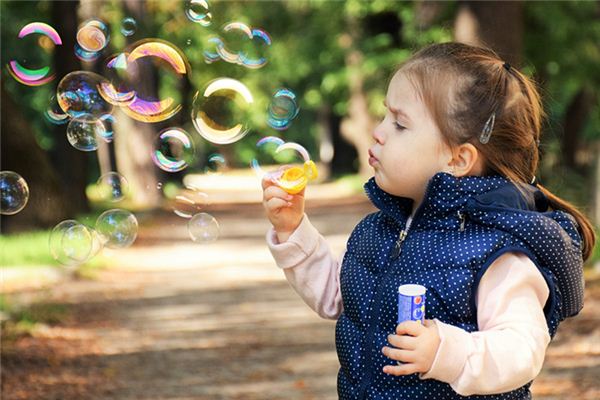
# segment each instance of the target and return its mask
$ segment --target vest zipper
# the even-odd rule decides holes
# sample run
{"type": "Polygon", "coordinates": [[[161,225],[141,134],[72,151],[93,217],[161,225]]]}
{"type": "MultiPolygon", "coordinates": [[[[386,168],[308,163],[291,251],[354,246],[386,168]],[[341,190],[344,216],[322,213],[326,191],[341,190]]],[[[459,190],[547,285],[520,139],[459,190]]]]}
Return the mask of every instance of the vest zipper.
{"type": "Polygon", "coordinates": [[[402,248],[402,244],[406,238],[407,236],[413,220],[412,217],[408,217],[404,229],[401,230],[398,238],[392,251],[391,258],[393,260],[397,259],[401,253],[402,248]]]}
{"type": "Polygon", "coordinates": [[[459,217],[460,221],[460,226],[459,231],[464,231],[465,227],[466,215],[460,211],[457,211],[457,216],[459,217]]]}

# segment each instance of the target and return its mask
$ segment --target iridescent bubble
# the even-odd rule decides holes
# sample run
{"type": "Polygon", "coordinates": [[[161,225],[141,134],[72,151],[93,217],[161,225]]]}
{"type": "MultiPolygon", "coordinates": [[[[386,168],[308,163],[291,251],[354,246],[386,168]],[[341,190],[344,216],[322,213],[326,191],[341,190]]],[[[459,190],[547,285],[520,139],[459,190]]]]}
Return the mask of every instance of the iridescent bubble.
{"type": "Polygon", "coordinates": [[[211,25],[212,21],[212,15],[209,9],[209,5],[208,1],[204,0],[187,0],[185,8],[185,13],[188,19],[193,22],[198,23],[203,26],[207,26],[211,25]]]}
{"type": "Polygon", "coordinates": [[[253,28],[252,31],[252,36],[250,45],[246,47],[245,51],[240,54],[240,60],[242,65],[251,69],[258,69],[267,64],[267,59],[265,56],[268,48],[272,43],[270,36],[265,30],[253,28]]]}
{"type": "Polygon", "coordinates": [[[138,223],[136,217],[129,211],[121,209],[112,209],[104,212],[96,219],[96,230],[102,239],[104,246],[113,249],[129,247],[136,240],[138,229],[138,223]]]}
{"type": "Polygon", "coordinates": [[[105,127],[102,121],[86,115],[85,115],[80,118],[71,120],[67,126],[66,135],[70,144],[77,149],[83,151],[93,151],[98,149],[98,137],[105,137],[105,127]]]}
{"type": "Polygon", "coordinates": [[[105,78],[95,73],[84,71],[76,71],[68,74],[59,82],[57,89],[57,101],[62,110],[68,114],[73,118],[78,118],[86,116],[98,119],[104,115],[112,112],[113,106],[106,101],[100,94],[98,89],[101,84],[107,82],[105,78]]]}
{"type": "Polygon", "coordinates": [[[108,172],[99,177],[96,183],[100,195],[100,199],[106,201],[117,202],[126,197],[129,191],[129,185],[124,176],[116,172],[108,172]]]}
{"type": "Polygon", "coordinates": [[[216,51],[223,60],[230,63],[241,64],[243,63],[242,58],[244,54],[244,48],[253,37],[252,30],[248,25],[240,22],[232,22],[227,24],[222,28],[223,34],[220,42],[217,43],[216,51]]]}
{"type": "Polygon", "coordinates": [[[216,49],[219,47],[223,47],[224,45],[221,38],[215,35],[207,37],[207,44],[205,49],[203,53],[206,64],[210,64],[220,60],[220,56],[216,49]]]}
{"type": "MultiPolygon", "coordinates": [[[[19,82],[25,85],[32,86],[37,86],[42,85],[53,80],[55,76],[48,65],[41,68],[30,68],[23,65],[24,61],[10,60],[7,66],[9,72],[12,77],[19,82]]],[[[55,45],[62,45],[62,40],[54,28],[44,23],[38,22],[33,22],[23,27],[18,34],[19,40],[25,37],[34,34],[39,34],[48,39],[55,45]]],[[[24,47],[30,47],[26,43],[24,47]]]]}
{"type": "Polygon", "coordinates": [[[137,28],[137,23],[135,19],[131,17],[127,17],[122,20],[121,25],[121,32],[123,35],[128,37],[133,35],[136,32],[137,28]]]}
{"type": "Polygon", "coordinates": [[[175,197],[173,206],[173,210],[175,214],[183,218],[191,218],[203,209],[210,204],[208,195],[200,190],[199,188],[189,184],[187,184],[184,189],[179,191],[179,192],[175,197]]]}
{"type": "Polygon", "coordinates": [[[77,42],[83,50],[90,52],[98,52],[104,49],[107,45],[110,37],[108,28],[105,23],[97,19],[91,19],[82,23],[80,26],[76,36],[77,42]]]}
{"type": "Polygon", "coordinates": [[[258,156],[251,161],[251,166],[257,176],[262,179],[268,172],[275,171],[279,168],[279,164],[284,160],[276,160],[277,154],[277,148],[285,143],[285,141],[279,137],[269,136],[260,139],[256,144],[256,152],[254,153],[258,156]]]}
{"type": "Polygon", "coordinates": [[[188,232],[192,241],[199,243],[208,243],[217,240],[220,229],[217,220],[210,214],[201,212],[195,215],[188,221],[188,232]]]}
{"type": "Polygon", "coordinates": [[[58,103],[54,94],[50,99],[49,104],[44,114],[45,119],[49,122],[55,125],[61,125],[66,124],[69,120],[69,115],[63,112],[58,103]]]}
{"type": "Polygon", "coordinates": [[[21,211],[27,204],[29,196],[29,189],[25,180],[18,174],[12,171],[0,171],[0,194],[1,198],[0,205],[0,213],[3,215],[13,215],[21,211]]]}
{"type": "Polygon", "coordinates": [[[97,133],[103,138],[105,142],[109,143],[113,141],[114,137],[114,131],[113,127],[116,121],[114,116],[110,114],[107,114],[100,117],[99,121],[101,121],[105,129],[97,133]]]}
{"type": "Polygon", "coordinates": [[[95,231],[75,220],[67,220],[61,222],[54,227],[49,238],[49,244],[50,252],[54,259],[61,264],[68,266],[77,265],[86,261],[97,253],[102,246],[95,231]]]}
{"type": "Polygon", "coordinates": [[[226,160],[224,156],[218,153],[214,153],[209,156],[207,160],[206,167],[204,168],[204,172],[209,175],[219,175],[227,168],[227,164],[226,160]]]}
{"type": "Polygon", "coordinates": [[[84,62],[91,62],[95,61],[101,56],[101,52],[91,52],[84,49],[77,43],[74,46],[74,52],[76,57],[80,60],[84,62]]]}
{"type": "Polygon", "coordinates": [[[135,99],[136,93],[133,87],[134,85],[130,80],[130,72],[127,60],[129,53],[121,53],[108,57],[104,70],[104,75],[107,79],[99,83],[98,90],[101,96],[110,104],[120,106],[124,106],[132,103],[135,99]]]}
{"type": "Polygon", "coordinates": [[[229,78],[220,78],[210,82],[204,89],[195,94],[192,107],[192,121],[199,134],[210,142],[218,144],[228,144],[239,140],[245,136],[249,130],[248,124],[250,108],[254,100],[250,91],[242,82],[229,78]]]}
{"type": "Polygon", "coordinates": [[[155,164],[164,171],[171,172],[175,172],[183,170],[193,161],[195,154],[195,150],[192,139],[187,132],[180,128],[168,128],[160,132],[155,142],[155,147],[152,153],[152,158],[155,164]]]}
{"type": "Polygon", "coordinates": [[[273,96],[268,109],[268,114],[267,123],[273,128],[279,130],[285,130],[291,125],[291,121],[298,115],[299,109],[296,101],[296,97],[294,93],[288,89],[283,88],[276,91],[276,92],[273,96]]]}
{"type": "MultiPolygon", "coordinates": [[[[190,71],[190,67],[188,62],[183,53],[176,47],[170,43],[159,39],[150,39],[138,42],[132,46],[133,48],[127,58],[127,69],[130,82],[139,82],[146,77],[139,76],[144,69],[143,66],[149,63],[155,63],[155,67],[160,71],[165,70],[160,66],[169,65],[169,70],[174,72],[177,79],[183,79],[190,71]]],[[[165,120],[176,114],[183,107],[172,97],[167,97],[163,99],[154,98],[142,95],[142,92],[134,87],[136,94],[134,100],[125,107],[123,107],[123,111],[130,117],[143,122],[157,122],[165,120]]]]}

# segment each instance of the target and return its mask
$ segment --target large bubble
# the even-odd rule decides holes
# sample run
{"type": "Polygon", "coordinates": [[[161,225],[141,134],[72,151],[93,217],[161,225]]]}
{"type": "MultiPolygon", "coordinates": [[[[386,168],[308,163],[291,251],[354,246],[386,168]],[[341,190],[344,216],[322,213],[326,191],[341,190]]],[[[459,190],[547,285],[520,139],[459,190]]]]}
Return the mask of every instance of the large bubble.
{"type": "Polygon", "coordinates": [[[195,150],[192,139],[186,131],[180,128],[167,128],[159,133],[156,140],[154,149],[151,155],[154,162],[161,169],[168,172],[175,172],[183,170],[193,161],[195,154],[195,150]]]}
{"type": "Polygon", "coordinates": [[[121,201],[122,199],[126,197],[129,191],[129,185],[127,179],[122,175],[116,172],[108,172],[99,177],[97,181],[97,189],[101,200],[115,202],[121,201]]]}
{"type": "Polygon", "coordinates": [[[75,220],[67,220],[61,222],[55,226],[50,235],[49,240],[49,246],[51,254],[56,261],[66,266],[71,266],[80,264],[88,260],[94,256],[101,250],[102,246],[100,239],[95,230],[84,225],[75,220]]]}
{"type": "Polygon", "coordinates": [[[27,204],[29,197],[29,189],[25,180],[18,174],[12,171],[0,171],[0,194],[1,198],[0,205],[0,213],[4,215],[13,215],[21,211],[27,204]]]}
{"type": "Polygon", "coordinates": [[[273,96],[269,105],[268,112],[267,123],[273,128],[279,130],[286,130],[290,126],[293,119],[298,115],[299,109],[296,101],[296,97],[294,93],[288,89],[283,88],[277,90],[273,96]]]}
{"type": "MultiPolygon", "coordinates": [[[[127,57],[127,65],[126,65],[128,80],[132,85],[131,89],[135,91],[135,97],[127,106],[122,108],[125,113],[132,118],[144,122],[159,122],[170,118],[178,112],[182,106],[171,95],[160,98],[145,94],[135,83],[140,83],[147,78],[142,71],[147,71],[150,66],[156,71],[163,73],[163,78],[184,79],[191,69],[187,60],[182,52],[171,43],[158,39],[147,39],[133,44],[132,49],[127,57]],[[167,75],[167,71],[172,71],[171,75],[167,75]]],[[[176,85],[176,81],[172,83],[176,85]]]]}
{"type": "Polygon", "coordinates": [[[209,4],[207,0],[187,0],[185,7],[185,13],[188,19],[193,22],[197,23],[205,27],[211,25],[212,21],[212,15],[209,9],[209,4]]]}
{"type": "Polygon", "coordinates": [[[79,118],[86,116],[96,119],[112,112],[113,106],[103,99],[98,90],[101,84],[106,83],[106,79],[95,73],[84,71],[76,71],[68,74],[59,82],[57,89],[57,100],[59,105],[63,111],[73,118],[79,118]]]}
{"type": "MultiPolygon", "coordinates": [[[[7,66],[9,72],[12,77],[19,82],[25,85],[32,86],[39,86],[51,81],[56,77],[51,71],[51,66],[44,66],[40,68],[33,68],[33,66],[23,65],[26,64],[25,58],[20,60],[10,60],[7,66]]],[[[24,26],[20,31],[18,35],[20,40],[33,34],[43,35],[39,39],[37,43],[23,43],[19,47],[25,51],[31,51],[31,45],[44,48],[54,45],[62,45],[62,41],[59,35],[55,29],[49,25],[39,22],[34,22],[24,26]]]]}
{"type": "Polygon", "coordinates": [[[216,219],[210,214],[201,212],[195,215],[188,221],[188,233],[193,241],[199,243],[208,243],[214,241],[219,237],[220,228],[216,219]]]}
{"type": "Polygon", "coordinates": [[[82,151],[93,151],[98,149],[98,138],[101,138],[105,136],[106,128],[102,121],[87,115],[85,115],[77,119],[72,119],[67,126],[66,134],[69,142],[75,149],[82,151]]]}
{"type": "Polygon", "coordinates": [[[79,28],[76,36],[77,42],[82,49],[88,52],[98,52],[102,50],[107,46],[110,37],[108,28],[103,21],[96,19],[91,19],[82,23],[79,28]]]}
{"type": "MultiPolygon", "coordinates": [[[[222,36],[209,40],[214,45],[216,54],[223,60],[230,63],[239,64],[252,69],[257,69],[263,67],[267,62],[266,53],[272,42],[270,36],[266,31],[256,28],[252,28],[245,24],[240,22],[230,22],[222,27],[222,36]]],[[[205,51],[205,60],[210,63],[215,61],[214,53],[211,51],[205,51]]]]}
{"type": "Polygon", "coordinates": [[[129,53],[119,53],[108,58],[105,65],[104,71],[104,75],[107,79],[99,84],[98,89],[101,96],[109,103],[118,106],[125,106],[132,103],[135,99],[136,95],[133,82],[130,81],[130,73],[127,60],[129,53]]]}
{"type": "Polygon", "coordinates": [[[136,217],[129,211],[121,209],[112,209],[104,212],[96,219],[96,230],[100,236],[105,247],[116,249],[129,247],[136,240],[138,229],[138,223],[136,217]]]}
{"type": "Polygon", "coordinates": [[[249,131],[248,121],[251,106],[254,100],[250,91],[242,82],[229,78],[220,78],[210,82],[204,89],[195,94],[192,107],[192,121],[197,131],[207,140],[213,143],[220,144],[232,143],[244,137],[249,131]]]}

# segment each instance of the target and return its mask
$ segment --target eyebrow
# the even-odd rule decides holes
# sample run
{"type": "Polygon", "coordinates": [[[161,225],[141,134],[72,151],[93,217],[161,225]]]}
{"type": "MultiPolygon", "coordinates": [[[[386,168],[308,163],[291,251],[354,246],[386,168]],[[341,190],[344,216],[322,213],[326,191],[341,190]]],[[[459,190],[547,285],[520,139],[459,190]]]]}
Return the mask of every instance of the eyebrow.
{"type": "Polygon", "coordinates": [[[385,107],[389,109],[393,114],[398,115],[403,117],[410,122],[411,120],[407,113],[406,113],[402,110],[398,108],[390,106],[385,99],[384,99],[383,103],[385,107]]]}

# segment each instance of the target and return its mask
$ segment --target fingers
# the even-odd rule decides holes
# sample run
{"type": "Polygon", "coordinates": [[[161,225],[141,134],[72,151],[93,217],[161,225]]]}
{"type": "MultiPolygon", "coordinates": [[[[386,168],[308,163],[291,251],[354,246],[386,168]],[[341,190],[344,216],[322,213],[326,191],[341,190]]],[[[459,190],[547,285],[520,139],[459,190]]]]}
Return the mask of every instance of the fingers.
{"type": "Polygon", "coordinates": [[[280,198],[274,197],[264,202],[265,207],[267,211],[271,213],[276,211],[284,207],[288,207],[291,206],[291,203],[287,201],[280,198]]]}
{"type": "Polygon", "coordinates": [[[387,365],[382,368],[384,373],[397,376],[408,375],[419,372],[418,367],[414,364],[404,364],[396,366],[387,365]]]}
{"type": "Polygon", "coordinates": [[[421,334],[426,328],[419,322],[415,321],[405,321],[397,325],[396,330],[396,335],[404,335],[417,336],[421,334]]]}
{"type": "Polygon", "coordinates": [[[392,360],[405,362],[408,363],[415,362],[416,360],[414,351],[410,351],[401,349],[392,348],[387,346],[382,348],[382,353],[392,360]]]}
{"type": "Polygon", "coordinates": [[[414,350],[416,347],[416,340],[414,337],[408,336],[392,335],[388,335],[388,342],[395,347],[406,350],[414,350]]]}
{"type": "Polygon", "coordinates": [[[263,197],[264,201],[268,201],[273,198],[278,198],[283,200],[290,201],[293,199],[293,196],[289,194],[284,190],[276,185],[271,185],[273,186],[269,186],[264,190],[263,195],[263,197]]]}

